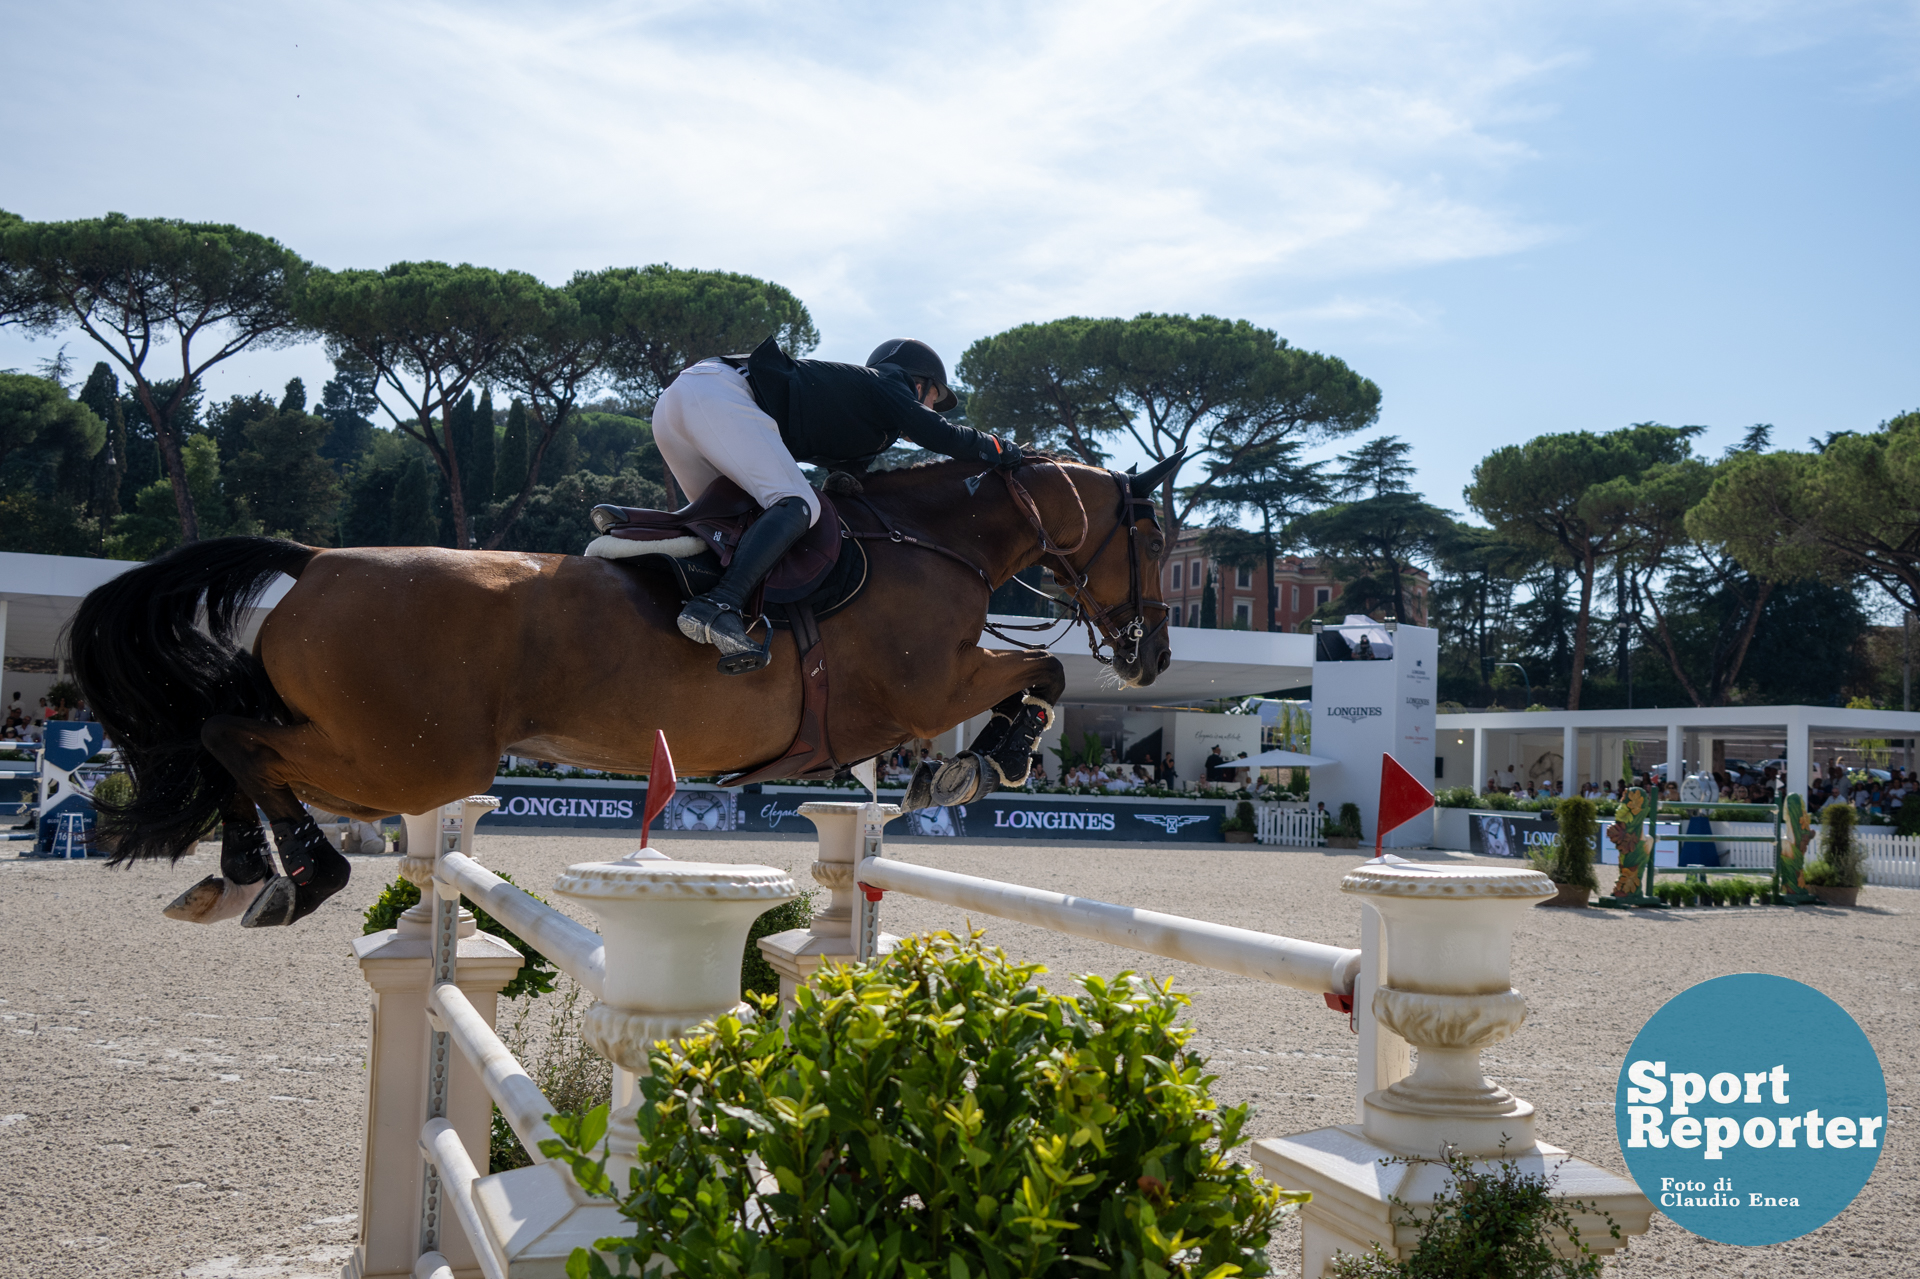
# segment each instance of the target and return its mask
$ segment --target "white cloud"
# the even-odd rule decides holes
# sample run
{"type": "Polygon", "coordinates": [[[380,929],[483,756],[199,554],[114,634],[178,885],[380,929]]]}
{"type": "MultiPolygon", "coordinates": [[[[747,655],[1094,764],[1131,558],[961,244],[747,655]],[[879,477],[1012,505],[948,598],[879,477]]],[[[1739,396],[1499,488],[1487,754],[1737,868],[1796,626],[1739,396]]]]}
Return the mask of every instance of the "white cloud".
{"type": "Polygon", "coordinates": [[[769,5],[414,6],[322,2],[297,11],[200,6],[191,16],[114,5],[115,16],[41,13],[31,40],[73,48],[87,23],[102,77],[47,63],[8,90],[7,203],[30,218],[123,210],[228,219],[271,232],[327,265],[376,265],[407,256],[466,258],[561,279],[576,268],[660,260],[744,270],[786,282],[812,305],[835,354],[860,353],[880,331],[921,331],[951,347],[1008,324],[1075,312],[1126,313],[1145,309],[1283,313],[1327,304],[1353,278],[1515,252],[1549,233],[1503,195],[1506,177],[1529,157],[1511,131],[1541,109],[1528,97],[1568,55],[1516,5],[1081,3],[1048,6],[864,5],[822,10],[769,5]],[[32,105],[84,144],[54,152],[20,148],[32,105]],[[136,147],[122,143],[130,100],[147,121],[136,147]]]}

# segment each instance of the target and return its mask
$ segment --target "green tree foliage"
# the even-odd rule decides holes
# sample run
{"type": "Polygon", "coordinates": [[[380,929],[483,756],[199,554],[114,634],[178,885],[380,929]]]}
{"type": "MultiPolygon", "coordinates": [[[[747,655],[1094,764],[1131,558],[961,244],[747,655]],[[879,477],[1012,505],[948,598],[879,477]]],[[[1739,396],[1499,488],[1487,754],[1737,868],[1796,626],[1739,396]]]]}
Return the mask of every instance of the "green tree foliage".
{"type": "MultiPolygon", "coordinates": [[[[253,519],[245,501],[231,502],[226,492],[218,447],[212,435],[196,434],[187,438],[180,452],[203,537],[261,533],[260,523],[253,519]]],[[[170,482],[163,479],[155,481],[139,491],[132,508],[114,520],[113,534],[106,539],[106,552],[109,558],[147,560],[182,544],[170,482]]]]}
{"type": "Polygon", "coordinates": [[[400,471],[393,486],[390,502],[387,544],[399,546],[440,545],[440,532],[435,510],[435,486],[430,478],[428,464],[424,453],[412,452],[400,471]]]}
{"type": "Polygon", "coordinates": [[[1505,659],[1515,619],[1515,593],[1519,584],[1540,563],[1537,551],[1516,545],[1492,530],[1455,522],[1435,544],[1434,561],[1439,573],[1434,580],[1430,624],[1439,629],[1442,696],[1466,702],[1491,705],[1494,696],[1491,681],[1496,661],[1505,659]]]}
{"type": "MultiPolygon", "coordinates": [[[[1295,519],[1327,500],[1330,488],[1318,465],[1301,459],[1305,444],[1298,440],[1281,440],[1247,450],[1235,463],[1216,458],[1207,460],[1206,506],[1219,514],[1252,518],[1260,524],[1257,535],[1230,530],[1242,539],[1236,546],[1221,541],[1222,530],[1210,530],[1201,540],[1212,558],[1235,567],[1252,567],[1254,554],[1264,571],[1264,582],[1274,582],[1277,555],[1296,533],[1295,519]]],[[[1275,627],[1274,610],[1268,607],[1265,630],[1275,627]]]]}
{"type": "MultiPolygon", "coordinates": [[[[395,493],[404,474],[415,460],[420,463],[421,484],[425,485],[428,468],[422,447],[400,432],[375,429],[365,451],[354,464],[339,515],[339,546],[379,546],[415,544],[402,542],[394,535],[395,493]]],[[[410,532],[418,529],[410,511],[405,525],[410,532]]]]}
{"type": "MultiPolygon", "coordinates": [[[[152,426],[140,401],[132,388],[122,388],[121,408],[128,438],[128,446],[118,498],[123,511],[131,509],[140,491],[155,480],[168,478],[152,426]]],[[[201,416],[202,396],[197,386],[176,399],[174,395],[177,383],[170,381],[154,382],[154,398],[176,405],[170,419],[170,428],[182,441],[196,430],[201,416]]]]}
{"type": "Polygon", "coordinates": [[[371,446],[375,428],[372,418],[381,406],[376,393],[377,375],[370,364],[350,351],[340,351],[334,358],[335,375],[324,384],[316,413],[328,421],[329,431],[321,453],[343,473],[371,446]]]}
{"type": "Polygon", "coordinates": [[[602,503],[639,507],[661,507],[667,499],[663,489],[628,469],[610,477],[579,470],[550,484],[533,489],[520,518],[504,538],[499,549],[579,555],[597,534],[588,517],[593,506],[602,503]]]}
{"type": "Polygon", "coordinates": [[[174,497],[181,538],[189,543],[202,536],[175,424],[176,412],[210,367],[243,351],[288,344],[302,337],[290,305],[310,265],[272,239],[225,224],[130,218],[116,213],[103,218],[57,223],[10,222],[0,226],[0,272],[33,298],[25,322],[43,333],[76,326],[101,345],[128,378],[149,423],[174,497]],[[163,400],[146,364],[158,345],[171,345],[182,375],[163,400]]]}
{"type": "Polygon", "coordinates": [[[968,373],[972,419],[980,428],[1079,452],[1123,431],[1156,460],[1185,449],[1188,462],[1207,457],[1225,465],[1200,484],[1179,489],[1179,467],[1163,483],[1160,503],[1169,546],[1194,509],[1212,502],[1212,481],[1266,446],[1289,441],[1307,443],[1360,430],[1378,418],[1380,390],[1334,357],[1298,350],[1272,332],[1242,320],[1145,313],[1128,320],[1071,318],[1024,327],[974,343],[960,363],[968,373]]]}
{"type": "Polygon", "coordinates": [[[119,495],[127,458],[128,442],[117,377],[105,361],[97,362],[78,397],[106,426],[106,443],[93,460],[90,470],[84,516],[104,533],[121,510],[119,495]]]}
{"type": "Polygon", "coordinates": [[[969,388],[968,411],[976,427],[1046,449],[1068,453],[1091,465],[1104,465],[1108,454],[1100,442],[1124,430],[1129,422],[1116,400],[1102,346],[1109,322],[1072,317],[1047,323],[1025,324],[973,343],[960,360],[955,376],[969,388]]]}
{"type": "Polygon", "coordinates": [[[1346,613],[1372,612],[1372,607],[1386,607],[1395,618],[1409,618],[1405,587],[1407,569],[1430,559],[1454,525],[1448,514],[1407,490],[1406,478],[1414,470],[1405,460],[1412,447],[1389,435],[1340,457],[1342,466],[1332,479],[1332,490],[1347,500],[1303,516],[1295,524],[1296,535],[1336,561],[1346,576],[1378,577],[1380,582],[1366,581],[1367,591],[1356,590],[1357,582],[1350,582],[1339,606],[1346,613]]]}
{"type": "Polygon", "coordinates": [[[464,459],[453,435],[452,412],[466,391],[499,363],[504,352],[539,325],[556,292],[525,273],[435,262],[402,262],[383,270],[313,271],[298,296],[300,320],[326,336],[332,356],[350,351],[376,370],[378,386],[408,410],[393,413],[395,427],[424,445],[441,475],[451,510],[453,541],[460,546],[472,544],[473,530],[462,481],[464,459]]]}
{"type": "Polygon", "coordinates": [[[95,458],[103,451],[108,425],[87,405],[70,397],[62,385],[38,376],[0,372],[0,549],[53,554],[85,555],[97,552],[100,528],[85,507],[91,495],[95,458]]]}
{"type": "Polygon", "coordinates": [[[516,397],[510,405],[503,434],[496,453],[494,497],[497,501],[509,501],[520,493],[528,474],[527,417],[524,402],[516,397]]]}
{"type": "Polygon", "coordinates": [[[1570,666],[1568,709],[1579,709],[1596,581],[1604,565],[1633,546],[1637,533],[1620,504],[1599,491],[1611,481],[1638,478],[1657,463],[1677,463],[1689,456],[1689,442],[1701,429],[1643,423],[1602,435],[1581,432],[1541,435],[1523,444],[1498,448],[1479,463],[1466,494],[1469,504],[1507,538],[1560,558],[1574,573],[1579,585],[1570,666]]]}
{"type": "Polygon", "coordinates": [[[805,305],[785,287],[744,274],[679,268],[660,263],[642,268],[619,268],[577,274],[568,287],[606,345],[609,371],[627,394],[650,403],[687,365],[718,355],[748,351],[771,335],[790,356],[805,356],[818,346],[819,336],[805,305]]]}
{"type": "MultiPolygon", "coordinates": [[[[827,967],[800,994],[790,1024],[768,1014],[748,1023],[730,1015],[671,1049],[660,1044],[639,1084],[640,1163],[626,1186],[615,1188],[596,1157],[607,1126],[604,1106],[583,1117],[557,1116],[542,1152],[569,1165],[582,1188],[614,1198],[634,1232],[612,1249],[623,1274],[660,1256],[688,1279],[730,1276],[1061,1276],[1086,1273],[1190,1279],[1271,1273],[1266,1250],[1279,1220],[1305,1197],[1270,1186],[1234,1157],[1249,1108],[1219,1105],[1179,1015],[1188,1000],[1136,975],[1079,978],[1084,994],[1055,995],[1036,985],[1040,966],[1012,964],[998,951],[940,936],[905,941],[881,963],[827,967]]],[[[604,1278],[612,1272],[598,1254],[576,1250],[568,1273],[604,1278]]]]}
{"type": "Polygon", "coordinates": [[[330,428],[326,418],[304,412],[305,394],[299,378],[289,382],[286,396],[277,407],[244,423],[242,446],[228,468],[229,487],[269,534],[323,547],[330,542],[342,493],[337,473],[321,451],[330,428]]]}
{"type": "Polygon", "coordinates": [[[1838,434],[1817,451],[1738,454],[1728,461],[1703,500],[1688,514],[1687,527],[1696,537],[1722,544],[1754,573],[1779,581],[1817,577],[1832,582],[1864,577],[1904,610],[1920,610],[1920,409],[1891,419],[1872,432],[1838,434]]]}
{"type": "Polygon", "coordinates": [[[490,387],[484,388],[475,409],[468,440],[468,464],[463,473],[463,482],[466,487],[466,504],[469,510],[482,511],[491,503],[496,469],[497,435],[496,416],[490,387]]]}

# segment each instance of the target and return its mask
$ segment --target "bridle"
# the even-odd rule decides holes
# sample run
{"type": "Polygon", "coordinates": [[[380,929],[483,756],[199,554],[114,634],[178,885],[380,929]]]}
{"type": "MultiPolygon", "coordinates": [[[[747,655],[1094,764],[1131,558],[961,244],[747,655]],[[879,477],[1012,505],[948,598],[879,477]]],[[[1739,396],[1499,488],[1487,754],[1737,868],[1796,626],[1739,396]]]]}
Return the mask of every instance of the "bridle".
{"type": "MultiPolygon", "coordinates": [[[[1076,612],[1066,619],[1068,632],[1076,622],[1086,627],[1090,654],[1105,666],[1124,659],[1128,666],[1139,666],[1142,647],[1170,625],[1170,605],[1144,599],[1139,520],[1144,516],[1156,531],[1160,528],[1154,503],[1133,493],[1129,474],[1108,469],[1107,474],[1116,484],[1119,499],[1116,521],[1081,570],[1068,558],[1082,547],[1090,533],[1090,518],[1076,488],[1057,463],[1045,462],[1061,472],[1074,496],[1082,524],[1081,534],[1070,547],[1053,543],[1036,502],[1012,471],[1000,472],[1013,498],[1038,536],[1043,560],[1055,561],[1055,578],[1066,590],[1076,612]],[[1125,527],[1130,592],[1125,603],[1103,607],[1087,589],[1092,570],[1125,527]],[[1149,607],[1161,610],[1161,620],[1149,630],[1143,616],[1149,607]],[[1103,654],[1102,648],[1111,649],[1111,656],[1103,654]]],[[[1020,583],[1050,601],[1057,598],[1020,583]]]]}
{"type": "MultiPolygon", "coordinates": [[[[1090,654],[1105,666],[1121,660],[1137,668],[1143,646],[1169,626],[1171,605],[1144,599],[1139,520],[1144,516],[1158,532],[1160,526],[1152,499],[1134,495],[1129,474],[1108,469],[1107,474],[1116,484],[1119,502],[1116,521],[1081,570],[1069,559],[1085,545],[1091,531],[1091,519],[1075,485],[1058,462],[1038,457],[1030,464],[1050,466],[1061,473],[1073,495],[1082,526],[1079,536],[1069,545],[1056,544],[1032,495],[1011,470],[997,472],[1038,539],[1042,562],[1053,560],[1056,580],[1064,586],[1074,611],[1070,615],[1033,625],[986,624],[987,632],[1029,651],[1048,651],[1078,624],[1086,627],[1090,654]],[[1092,596],[1087,586],[1093,569],[1125,527],[1130,590],[1126,602],[1105,608],[1092,596]],[[1066,627],[1045,644],[1034,644],[1007,634],[1006,630],[1033,632],[1052,630],[1064,620],[1066,627]],[[1149,630],[1143,618],[1148,607],[1161,610],[1161,620],[1149,630]]],[[[884,540],[916,546],[948,557],[970,568],[992,592],[993,584],[989,571],[955,550],[904,532],[862,496],[853,499],[880,522],[886,532],[870,533],[843,528],[841,537],[853,540],[884,540]]],[[[1060,599],[1015,577],[1008,579],[1053,605],[1060,599]]],[[[979,476],[967,482],[973,489],[979,476]]]]}

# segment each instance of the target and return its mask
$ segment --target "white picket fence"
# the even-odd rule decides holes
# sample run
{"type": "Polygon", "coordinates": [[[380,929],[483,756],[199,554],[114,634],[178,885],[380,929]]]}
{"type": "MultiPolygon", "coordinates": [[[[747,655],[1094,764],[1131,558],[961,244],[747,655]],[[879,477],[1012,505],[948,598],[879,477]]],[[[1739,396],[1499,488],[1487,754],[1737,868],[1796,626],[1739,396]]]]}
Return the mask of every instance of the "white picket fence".
{"type": "MultiPolygon", "coordinates": [[[[1856,829],[1856,837],[1865,854],[1868,884],[1879,887],[1920,888],[1920,837],[1902,837],[1868,827],[1856,829]]],[[[1772,844],[1743,842],[1716,845],[1728,865],[1763,872],[1772,872],[1774,850],[1772,844]]],[[[1713,822],[1715,835],[1773,836],[1772,822],[1713,822]]],[[[1817,856],[1818,835],[1809,856],[1817,856]]]]}
{"type": "Polygon", "coordinates": [[[1256,838],[1259,843],[1298,847],[1322,847],[1325,843],[1321,822],[1309,805],[1273,802],[1256,804],[1256,838]]]}

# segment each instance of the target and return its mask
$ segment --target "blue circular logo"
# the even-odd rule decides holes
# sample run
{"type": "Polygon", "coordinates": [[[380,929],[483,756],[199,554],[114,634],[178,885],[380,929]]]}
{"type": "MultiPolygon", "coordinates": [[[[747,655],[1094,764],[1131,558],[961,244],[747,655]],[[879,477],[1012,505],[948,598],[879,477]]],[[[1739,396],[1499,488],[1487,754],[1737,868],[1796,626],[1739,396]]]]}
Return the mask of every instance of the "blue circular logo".
{"type": "Polygon", "coordinates": [[[1764,1245],[1799,1237],[1825,1224],[1850,1204],[1869,1178],[1884,1144],[1887,1109],[1886,1083],[1875,1050],[1852,1017],[1829,997],[1800,982],[1769,974],[1737,974],[1699,983],[1673,998],[1653,1016],[1632,1043],[1617,1085],[1616,1110],[1619,1139],[1631,1176],[1660,1211],[1691,1232],[1727,1244],[1764,1245]]]}

